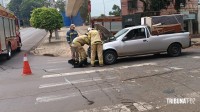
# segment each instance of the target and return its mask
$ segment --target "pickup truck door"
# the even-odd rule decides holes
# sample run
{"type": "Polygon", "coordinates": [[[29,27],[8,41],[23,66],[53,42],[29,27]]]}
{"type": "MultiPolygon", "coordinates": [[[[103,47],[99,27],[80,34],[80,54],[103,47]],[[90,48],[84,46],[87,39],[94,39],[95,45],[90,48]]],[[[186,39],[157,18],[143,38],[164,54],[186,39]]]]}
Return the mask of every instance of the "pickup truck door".
{"type": "Polygon", "coordinates": [[[123,53],[121,54],[128,55],[144,54],[148,52],[149,52],[149,44],[148,39],[146,35],[146,29],[144,28],[137,28],[139,29],[134,29],[128,32],[128,33],[122,40],[122,45],[124,50],[122,51],[123,53]]]}

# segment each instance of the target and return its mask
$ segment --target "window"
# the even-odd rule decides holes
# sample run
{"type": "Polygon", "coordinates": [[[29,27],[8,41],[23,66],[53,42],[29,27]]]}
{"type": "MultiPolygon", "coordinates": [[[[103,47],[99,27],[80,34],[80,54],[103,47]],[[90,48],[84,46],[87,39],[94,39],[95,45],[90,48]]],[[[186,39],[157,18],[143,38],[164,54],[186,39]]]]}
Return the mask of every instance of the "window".
{"type": "Polygon", "coordinates": [[[126,37],[127,37],[127,40],[133,40],[146,38],[145,32],[145,28],[141,28],[137,29],[134,29],[129,32],[126,37]]]}
{"type": "Polygon", "coordinates": [[[128,10],[136,9],[137,7],[137,0],[129,0],[128,3],[128,10]]]}
{"type": "MultiPolygon", "coordinates": [[[[5,37],[4,31],[4,27],[0,27],[0,38],[5,37]]],[[[3,19],[4,18],[0,17],[0,26],[3,26],[3,19]]]]}
{"type": "Polygon", "coordinates": [[[13,36],[14,36],[13,29],[13,24],[11,19],[9,19],[10,31],[10,35],[13,36]]]}
{"type": "Polygon", "coordinates": [[[128,29],[123,29],[121,30],[114,35],[114,36],[116,39],[128,31],[128,29]]]}
{"type": "Polygon", "coordinates": [[[9,19],[8,18],[4,18],[4,22],[5,34],[6,37],[10,37],[11,36],[10,33],[11,35],[10,30],[9,19]]]}
{"type": "Polygon", "coordinates": [[[15,37],[16,35],[16,25],[14,24],[16,24],[14,19],[13,21],[12,19],[13,27],[13,32],[15,37]]]}

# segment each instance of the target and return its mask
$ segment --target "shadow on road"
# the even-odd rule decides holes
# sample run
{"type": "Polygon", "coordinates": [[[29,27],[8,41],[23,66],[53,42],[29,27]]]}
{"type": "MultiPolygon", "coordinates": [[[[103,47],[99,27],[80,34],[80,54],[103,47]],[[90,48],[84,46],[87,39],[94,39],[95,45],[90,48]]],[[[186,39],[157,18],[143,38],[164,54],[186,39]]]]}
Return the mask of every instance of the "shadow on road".
{"type": "Polygon", "coordinates": [[[171,57],[165,53],[163,54],[154,55],[152,54],[148,55],[134,56],[129,57],[121,58],[117,60],[117,63],[128,63],[131,62],[129,63],[134,62],[141,61],[154,60],[155,61],[156,60],[165,59],[178,58],[187,56],[198,55],[200,56],[200,53],[198,52],[183,52],[181,56],[175,57],[171,57]]]}
{"type": "MultiPolygon", "coordinates": [[[[6,62],[10,60],[7,60],[6,55],[4,54],[2,55],[0,55],[0,65],[2,65],[6,62]]],[[[22,52],[13,51],[12,54],[12,55],[11,59],[20,53],[22,52]]]]}

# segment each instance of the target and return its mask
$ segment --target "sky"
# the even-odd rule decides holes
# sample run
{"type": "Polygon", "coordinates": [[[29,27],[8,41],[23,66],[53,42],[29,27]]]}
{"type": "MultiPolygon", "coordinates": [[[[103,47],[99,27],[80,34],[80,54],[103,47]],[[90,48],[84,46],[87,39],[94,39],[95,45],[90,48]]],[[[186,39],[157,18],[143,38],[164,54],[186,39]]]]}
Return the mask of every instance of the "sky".
{"type": "Polygon", "coordinates": [[[110,11],[112,11],[112,8],[115,3],[116,5],[120,6],[121,9],[121,5],[120,1],[122,0],[91,0],[91,15],[92,17],[97,16],[101,16],[99,15],[104,14],[104,2],[105,4],[105,15],[107,15],[108,16],[110,11]]]}

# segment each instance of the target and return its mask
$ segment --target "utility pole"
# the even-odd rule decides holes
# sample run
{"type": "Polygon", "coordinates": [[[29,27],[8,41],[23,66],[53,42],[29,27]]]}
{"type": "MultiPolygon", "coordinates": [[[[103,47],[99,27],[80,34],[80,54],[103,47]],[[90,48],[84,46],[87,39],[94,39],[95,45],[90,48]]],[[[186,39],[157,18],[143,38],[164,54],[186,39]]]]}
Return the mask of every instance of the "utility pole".
{"type": "Polygon", "coordinates": [[[105,14],[105,1],[103,0],[104,12],[104,16],[105,14]]]}
{"type": "Polygon", "coordinates": [[[88,19],[90,27],[92,27],[91,22],[91,2],[92,1],[88,0],[88,11],[89,21],[88,19]]]}

